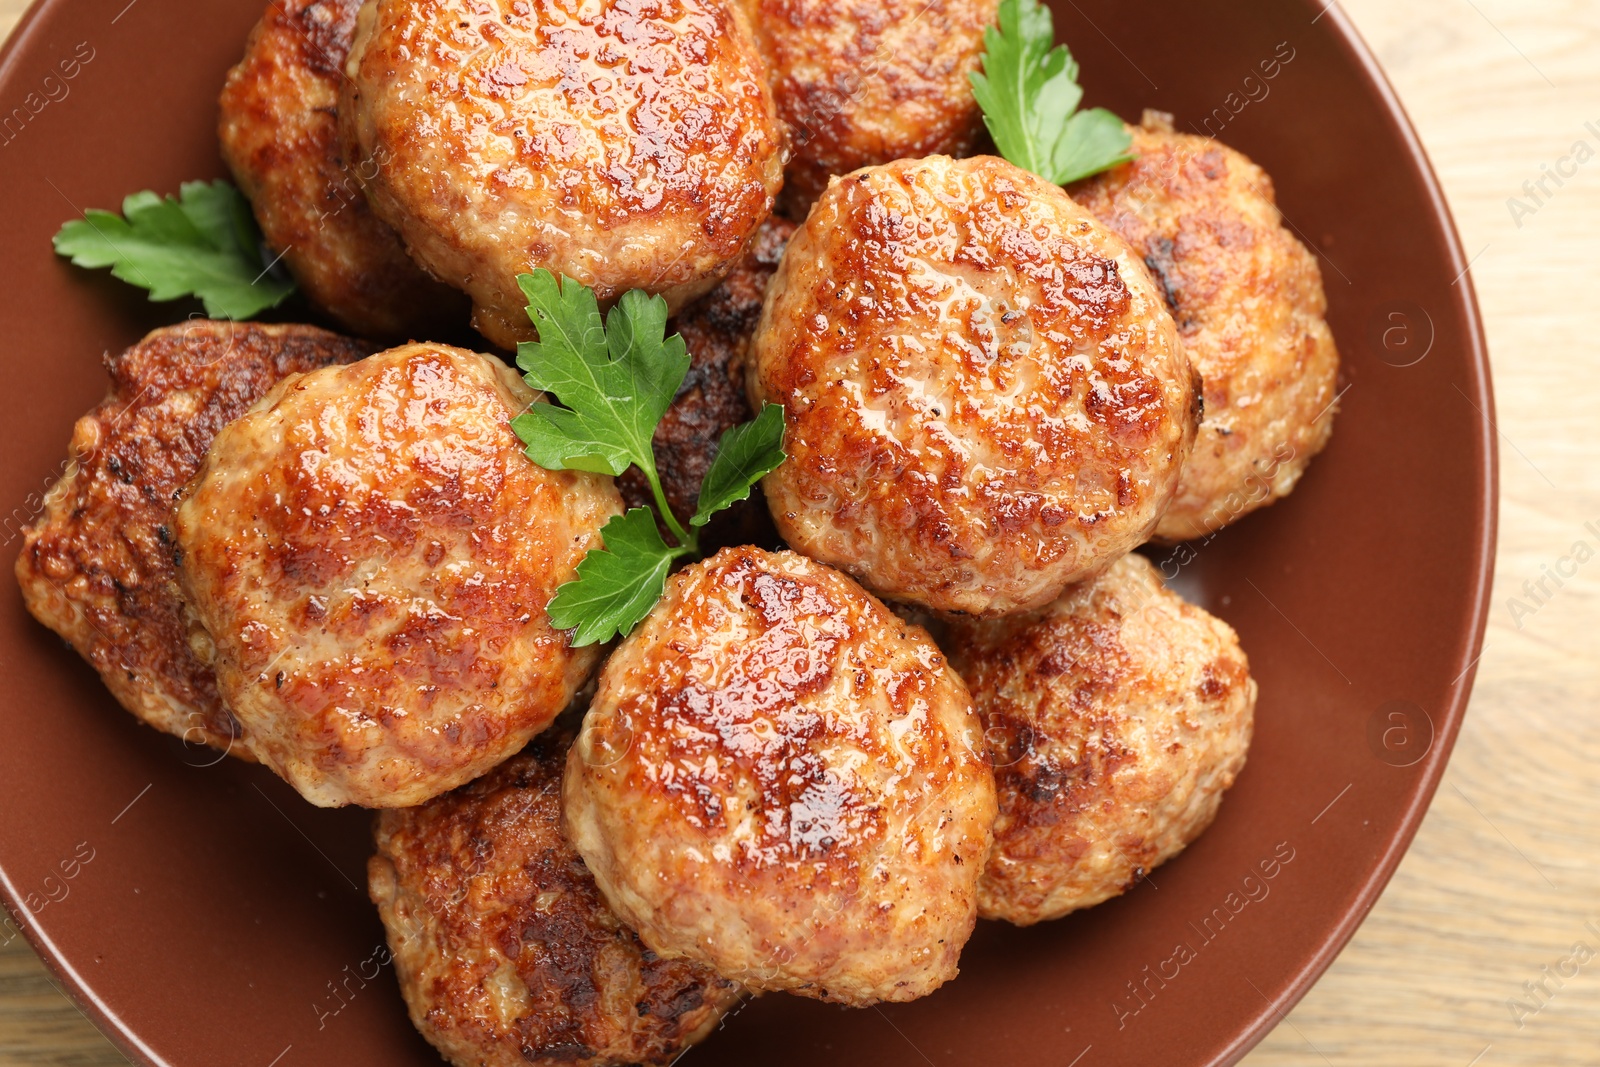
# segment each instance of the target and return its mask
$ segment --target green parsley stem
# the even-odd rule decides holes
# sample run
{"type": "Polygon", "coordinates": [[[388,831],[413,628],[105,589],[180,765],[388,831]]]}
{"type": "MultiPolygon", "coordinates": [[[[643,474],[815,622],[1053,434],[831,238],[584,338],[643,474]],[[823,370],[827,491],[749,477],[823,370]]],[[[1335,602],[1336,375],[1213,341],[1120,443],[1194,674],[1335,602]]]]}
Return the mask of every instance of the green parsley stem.
{"type": "Polygon", "coordinates": [[[653,455],[648,467],[641,467],[651,487],[658,512],[681,549],[676,555],[698,552],[698,539],[696,533],[685,530],[676,518],[666,499],[656,467],[653,455]]]}

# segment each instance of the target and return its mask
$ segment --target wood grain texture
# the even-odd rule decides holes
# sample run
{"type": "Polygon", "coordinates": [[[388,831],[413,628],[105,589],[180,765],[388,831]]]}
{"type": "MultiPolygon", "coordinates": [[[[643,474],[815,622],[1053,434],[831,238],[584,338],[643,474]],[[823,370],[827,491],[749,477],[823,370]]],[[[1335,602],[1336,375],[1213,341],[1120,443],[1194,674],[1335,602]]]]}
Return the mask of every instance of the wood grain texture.
{"type": "MultiPolygon", "coordinates": [[[[1493,613],[1469,716],[1444,781],[1412,849],[1358,935],[1321,982],[1245,1062],[1251,1067],[1381,1065],[1442,1067],[1600,1064],[1600,798],[1593,768],[1600,764],[1600,619],[1600,435],[1600,361],[1594,359],[1595,257],[1600,250],[1600,0],[1348,0],[1344,7],[1378,54],[1417,126],[1448,193],[1472,266],[1493,355],[1502,451],[1501,533],[1493,613]]],[[[0,1064],[118,1066],[124,1061],[52,984],[19,937],[0,946],[0,1064]]],[[[0,0],[0,33],[10,32],[23,0],[0,0]]]]}

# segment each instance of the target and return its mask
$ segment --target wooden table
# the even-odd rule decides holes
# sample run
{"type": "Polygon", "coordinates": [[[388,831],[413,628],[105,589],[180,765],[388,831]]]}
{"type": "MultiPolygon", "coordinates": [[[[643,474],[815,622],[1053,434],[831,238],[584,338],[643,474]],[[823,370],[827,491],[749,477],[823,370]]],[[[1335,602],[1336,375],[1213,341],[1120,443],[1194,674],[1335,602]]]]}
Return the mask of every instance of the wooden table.
{"type": "MultiPolygon", "coordinates": [[[[1493,352],[1502,452],[1501,534],[1494,608],[1469,716],[1442,786],[1411,851],[1356,938],[1319,984],[1247,1060],[1250,1067],[1375,1064],[1490,1067],[1600,1064],[1600,721],[1600,560],[1587,562],[1539,604],[1523,588],[1552,570],[1570,571],[1577,541],[1600,551],[1600,538],[1584,525],[1600,519],[1600,270],[1600,155],[1576,167],[1568,157],[1579,140],[1600,152],[1600,0],[1350,0],[1344,5],[1385,64],[1439,171],[1470,257],[1493,352]],[[1546,167],[1570,172],[1535,203],[1522,186],[1543,176],[1546,167]]],[[[97,1067],[125,1061],[63,997],[19,938],[0,953],[0,1063],[97,1067]]],[[[9,32],[24,0],[0,0],[0,33],[9,32]]]]}

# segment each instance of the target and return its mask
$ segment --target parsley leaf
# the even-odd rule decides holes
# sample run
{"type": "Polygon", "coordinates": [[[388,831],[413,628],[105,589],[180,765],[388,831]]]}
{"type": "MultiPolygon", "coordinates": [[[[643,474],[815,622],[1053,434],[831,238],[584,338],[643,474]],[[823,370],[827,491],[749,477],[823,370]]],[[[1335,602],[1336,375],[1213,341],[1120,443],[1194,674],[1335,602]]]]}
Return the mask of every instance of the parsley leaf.
{"type": "Polygon", "coordinates": [[[634,464],[653,476],[652,435],[688,370],[690,360],[681,337],[665,338],[666,301],[635,290],[624,295],[603,326],[593,291],[569,279],[559,280],[542,268],[534,274],[518,276],[541,339],[519,345],[517,361],[531,387],[553,394],[563,407],[538,403],[513,424],[534,462],[548,469],[570,468],[617,476],[634,464]]]}
{"type": "Polygon", "coordinates": [[[606,641],[631,631],[659,599],[673,561],[698,552],[698,531],[716,512],[748,497],[752,485],[782,462],[783,408],[768,404],[756,420],[727,430],[702,486],[695,514],[686,530],[666,502],[652,448],[653,434],[687,374],[691,361],[681,335],[666,336],[667,304],[636,289],[625,294],[602,320],[592,289],[542,269],[518,277],[540,340],[519,345],[518,362],[529,385],[554,396],[557,403],[537,402],[511,422],[530,459],[546,469],[575,469],[616,476],[636,465],[649,483],[660,517],[676,543],[666,543],[649,508],[635,508],[610,520],[602,531],[604,547],[590,551],[577,568],[577,578],[560,586],[547,611],[555,627],[573,630],[574,647],[606,641]]]}
{"type": "Polygon", "coordinates": [[[782,449],[784,418],[782,405],[765,404],[755,420],[731,428],[722,435],[717,453],[702,483],[696,510],[690,526],[703,527],[716,512],[748,498],[751,486],[782,463],[786,457],[782,449]]]}
{"type": "Polygon", "coordinates": [[[1061,186],[1132,159],[1130,137],[1118,116],[1103,108],[1077,112],[1084,90],[1077,84],[1078,66],[1065,46],[1055,46],[1052,13],[1037,0],[1001,0],[998,26],[986,29],[983,71],[968,74],[987,126],[1001,154],[1011,162],[1061,186]]]}
{"type": "Polygon", "coordinates": [[[604,549],[590,551],[577,567],[578,578],[560,586],[547,608],[552,624],[560,629],[576,629],[572,642],[574,648],[609,640],[614,634],[627,634],[651,610],[663,591],[671,563],[690,549],[668,547],[660,534],[653,514],[646,508],[634,508],[611,519],[603,529],[604,549]]]}
{"type": "Polygon", "coordinates": [[[166,301],[192,295],[202,299],[207,314],[215,318],[246,319],[283,302],[296,288],[292,282],[273,276],[264,268],[259,235],[247,201],[229,182],[183,183],[179,198],[161,197],[147,190],[125,197],[121,215],[93,208],[83,218],[66,222],[54,237],[54,250],[82,268],[112,268],[113,277],[148,290],[152,301],[166,301]]]}

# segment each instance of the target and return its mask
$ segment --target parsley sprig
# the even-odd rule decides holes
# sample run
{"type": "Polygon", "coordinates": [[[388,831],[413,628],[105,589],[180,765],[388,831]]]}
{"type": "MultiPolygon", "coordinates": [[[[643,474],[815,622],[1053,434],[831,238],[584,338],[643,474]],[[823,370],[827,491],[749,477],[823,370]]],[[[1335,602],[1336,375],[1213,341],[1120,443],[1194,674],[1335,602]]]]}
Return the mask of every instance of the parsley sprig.
{"type": "Polygon", "coordinates": [[[281,303],[296,290],[293,282],[271,273],[263,261],[260,234],[244,196],[227,181],[183,183],[178,199],[144,191],[125,197],[121,214],[95,209],[63,225],[54,238],[54,250],[82,268],[111,268],[114,277],[147,290],[152,301],[167,301],[190,295],[200,297],[210,317],[244,320],[281,303]]]}
{"type": "Polygon", "coordinates": [[[754,483],[782,463],[783,408],[767,404],[755,420],[727,430],[703,482],[695,511],[686,529],[667,503],[653,453],[652,436],[691,366],[682,336],[666,337],[667,306],[663,298],[629,290],[603,320],[593,290],[542,269],[517,277],[540,339],[519,345],[517,361],[531,387],[553,395],[559,403],[538,402],[511,423],[532,461],[549,470],[574,469],[617,476],[636,465],[649,483],[660,517],[675,543],[666,543],[649,508],[633,508],[609,521],[602,531],[603,548],[590,551],[577,567],[578,578],[562,585],[546,609],[555,627],[574,630],[573,645],[584,646],[629,633],[659,599],[674,560],[699,553],[698,532],[716,512],[747,498],[754,483]]]}
{"type": "Polygon", "coordinates": [[[1001,0],[998,26],[986,30],[982,72],[972,72],[969,76],[986,125],[1002,155],[1012,163],[1062,186],[1132,159],[1130,137],[1118,116],[1103,108],[1077,111],[1084,92],[1077,82],[1078,66],[1066,46],[1055,46],[1052,13],[1036,0],[1001,0]]]}

